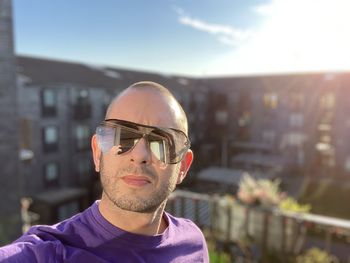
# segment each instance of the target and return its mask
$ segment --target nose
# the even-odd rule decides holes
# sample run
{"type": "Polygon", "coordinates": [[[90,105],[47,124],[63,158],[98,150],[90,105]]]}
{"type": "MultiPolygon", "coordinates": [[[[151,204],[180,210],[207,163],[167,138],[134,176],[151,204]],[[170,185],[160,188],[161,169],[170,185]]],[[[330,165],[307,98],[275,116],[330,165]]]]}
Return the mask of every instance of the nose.
{"type": "Polygon", "coordinates": [[[148,146],[147,140],[143,137],[138,141],[131,151],[130,156],[130,161],[135,163],[136,164],[149,164],[151,161],[151,153],[148,146]]]}

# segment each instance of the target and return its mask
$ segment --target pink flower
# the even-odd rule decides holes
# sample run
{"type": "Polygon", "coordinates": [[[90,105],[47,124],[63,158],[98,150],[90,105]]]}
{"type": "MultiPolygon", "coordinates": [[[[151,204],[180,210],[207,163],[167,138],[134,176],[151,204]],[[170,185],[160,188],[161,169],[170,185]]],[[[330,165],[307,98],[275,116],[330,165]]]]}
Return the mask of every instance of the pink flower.
{"type": "Polygon", "coordinates": [[[244,191],[240,190],[237,195],[239,199],[243,202],[247,204],[251,204],[255,202],[255,198],[250,194],[244,191]]]}

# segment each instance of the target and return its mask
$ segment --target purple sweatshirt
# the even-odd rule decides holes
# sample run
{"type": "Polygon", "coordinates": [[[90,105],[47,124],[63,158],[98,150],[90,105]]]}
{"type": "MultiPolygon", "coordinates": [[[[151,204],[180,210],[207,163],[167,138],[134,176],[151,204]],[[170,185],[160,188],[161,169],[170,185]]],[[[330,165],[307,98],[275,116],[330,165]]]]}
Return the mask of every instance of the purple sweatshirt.
{"type": "Polygon", "coordinates": [[[52,226],[48,226],[42,225],[34,226],[25,234],[11,244],[0,248],[0,262],[43,262],[47,263],[62,262],[119,262],[123,263],[140,262],[162,263],[173,262],[181,263],[202,262],[209,262],[206,243],[202,233],[196,225],[190,220],[174,217],[167,213],[163,214],[168,222],[168,227],[161,235],[151,236],[132,234],[114,226],[105,219],[98,210],[98,200],[91,207],[69,219],[52,226]]]}

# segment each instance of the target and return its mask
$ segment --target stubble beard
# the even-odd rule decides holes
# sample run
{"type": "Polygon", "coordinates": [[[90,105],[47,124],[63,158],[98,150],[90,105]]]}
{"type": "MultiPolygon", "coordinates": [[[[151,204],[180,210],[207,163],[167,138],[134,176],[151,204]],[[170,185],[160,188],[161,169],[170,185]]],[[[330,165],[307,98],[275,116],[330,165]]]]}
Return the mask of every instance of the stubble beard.
{"type": "MultiPolygon", "coordinates": [[[[148,170],[144,168],[139,169],[131,165],[129,167],[119,170],[114,174],[110,174],[108,175],[104,167],[104,163],[101,155],[100,166],[100,177],[102,187],[104,193],[111,202],[117,207],[123,210],[134,212],[145,213],[151,213],[156,211],[159,207],[164,206],[170,194],[175,190],[176,186],[176,176],[170,176],[168,181],[162,184],[160,189],[157,190],[146,196],[137,195],[137,190],[131,191],[128,193],[122,193],[120,184],[116,182],[120,180],[121,176],[129,173],[142,174],[148,175],[151,178],[156,178],[157,176],[153,172],[148,170]]],[[[175,169],[176,171],[179,169],[175,169]]]]}

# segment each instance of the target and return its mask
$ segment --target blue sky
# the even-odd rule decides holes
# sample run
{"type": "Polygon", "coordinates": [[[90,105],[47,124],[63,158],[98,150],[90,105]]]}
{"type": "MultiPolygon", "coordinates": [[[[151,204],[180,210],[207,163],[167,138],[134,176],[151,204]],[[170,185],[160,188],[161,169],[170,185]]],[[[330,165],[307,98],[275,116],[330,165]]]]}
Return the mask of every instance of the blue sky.
{"type": "Polygon", "coordinates": [[[198,0],[131,0],[127,1],[117,0],[67,0],[53,1],[31,0],[13,0],[16,52],[20,54],[103,65],[181,75],[198,76],[261,74],[314,71],[337,71],[350,69],[350,17],[347,12],[350,8],[350,0],[198,0]]]}

